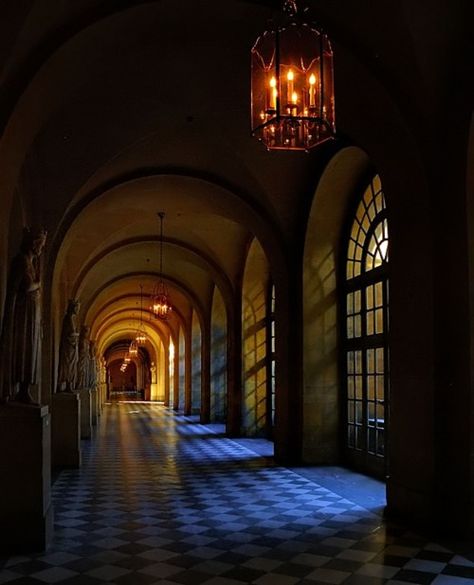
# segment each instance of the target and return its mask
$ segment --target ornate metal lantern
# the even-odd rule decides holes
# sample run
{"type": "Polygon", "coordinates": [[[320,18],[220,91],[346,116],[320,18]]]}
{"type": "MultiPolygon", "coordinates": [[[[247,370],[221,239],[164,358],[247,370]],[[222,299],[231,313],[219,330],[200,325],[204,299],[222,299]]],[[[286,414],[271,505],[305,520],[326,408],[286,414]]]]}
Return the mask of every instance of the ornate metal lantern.
{"type": "Polygon", "coordinates": [[[262,141],[268,149],[307,150],[333,137],[335,133],[335,110],[332,48],[328,38],[316,25],[305,22],[298,14],[295,0],[285,0],[282,17],[258,38],[251,52],[252,74],[251,72],[252,92],[251,103],[252,133],[262,141]]]}
{"type": "Polygon", "coordinates": [[[141,346],[145,345],[147,339],[143,323],[143,285],[140,284],[140,319],[138,328],[136,334],[135,340],[137,344],[141,346]]]}
{"type": "Polygon", "coordinates": [[[131,341],[128,352],[130,356],[135,357],[138,355],[138,344],[136,340],[135,339],[131,341]]]}
{"type": "Polygon", "coordinates": [[[152,293],[152,299],[151,310],[156,318],[166,320],[169,316],[172,310],[172,306],[170,300],[167,288],[162,278],[163,252],[163,225],[164,213],[159,211],[158,216],[160,219],[160,266],[159,281],[155,286],[152,293]]]}

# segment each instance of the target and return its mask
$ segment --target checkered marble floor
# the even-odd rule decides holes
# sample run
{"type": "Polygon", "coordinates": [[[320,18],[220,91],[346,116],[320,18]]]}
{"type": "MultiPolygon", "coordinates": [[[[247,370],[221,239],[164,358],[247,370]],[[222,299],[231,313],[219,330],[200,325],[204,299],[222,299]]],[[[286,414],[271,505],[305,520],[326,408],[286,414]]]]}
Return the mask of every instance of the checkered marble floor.
{"type": "Polygon", "coordinates": [[[261,456],[244,446],[160,405],[133,403],[115,403],[107,407],[96,435],[91,441],[83,442],[83,465],[81,470],[62,470],[54,485],[55,539],[47,553],[0,559],[0,582],[18,585],[53,583],[64,585],[147,585],[152,584],[255,585],[312,585],[323,584],[368,585],[413,583],[443,585],[474,584],[474,557],[424,539],[397,526],[388,525],[377,513],[351,501],[292,470],[275,465],[271,458],[261,456]]]}

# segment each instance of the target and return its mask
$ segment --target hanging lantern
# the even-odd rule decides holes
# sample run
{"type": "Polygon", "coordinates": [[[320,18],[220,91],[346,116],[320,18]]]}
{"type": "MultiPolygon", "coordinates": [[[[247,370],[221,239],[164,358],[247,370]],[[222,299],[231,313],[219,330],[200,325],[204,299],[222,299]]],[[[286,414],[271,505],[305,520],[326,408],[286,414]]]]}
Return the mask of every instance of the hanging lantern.
{"type": "Polygon", "coordinates": [[[138,355],[138,345],[136,340],[132,340],[130,344],[128,352],[130,356],[135,357],[138,355]]]}
{"type": "Polygon", "coordinates": [[[138,345],[144,345],[146,342],[147,338],[142,325],[140,325],[138,330],[137,331],[135,339],[138,345]]]}
{"type": "Polygon", "coordinates": [[[159,280],[153,290],[151,300],[152,303],[150,308],[156,318],[167,320],[172,310],[172,306],[170,300],[167,288],[162,278],[163,254],[163,225],[164,213],[159,211],[158,216],[160,219],[160,265],[159,280]]]}
{"type": "Polygon", "coordinates": [[[259,37],[251,51],[252,70],[251,74],[252,92],[251,101],[252,133],[266,145],[267,149],[307,150],[335,136],[335,114],[333,68],[333,54],[330,41],[324,33],[314,25],[306,22],[298,15],[296,1],[284,0],[282,18],[259,37]]]}
{"type": "Polygon", "coordinates": [[[140,319],[138,328],[136,334],[135,340],[138,345],[144,345],[147,339],[144,328],[142,315],[143,311],[142,304],[143,306],[143,287],[140,283],[140,319]]]}

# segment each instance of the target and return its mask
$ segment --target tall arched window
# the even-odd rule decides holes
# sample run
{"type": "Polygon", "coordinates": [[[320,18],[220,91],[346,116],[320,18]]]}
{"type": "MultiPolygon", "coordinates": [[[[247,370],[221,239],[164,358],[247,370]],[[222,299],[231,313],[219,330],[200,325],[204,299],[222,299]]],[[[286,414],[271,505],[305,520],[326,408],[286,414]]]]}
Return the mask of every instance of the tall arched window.
{"type": "Polygon", "coordinates": [[[360,200],[350,229],[347,248],[345,283],[345,358],[346,404],[345,429],[345,455],[349,463],[361,470],[382,477],[386,474],[385,450],[388,421],[389,382],[388,369],[388,256],[389,248],[387,212],[380,179],[376,175],[369,183],[360,200]]]}

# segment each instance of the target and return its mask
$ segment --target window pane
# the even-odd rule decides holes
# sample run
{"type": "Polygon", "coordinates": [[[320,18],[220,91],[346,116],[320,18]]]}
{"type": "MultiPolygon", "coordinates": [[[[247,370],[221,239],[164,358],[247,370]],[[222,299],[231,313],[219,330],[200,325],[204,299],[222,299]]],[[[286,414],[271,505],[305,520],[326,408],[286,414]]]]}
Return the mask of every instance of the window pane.
{"type": "Polygon", "coordinates": [[[357,313],[361,311],[361,292],[360,290],[356,290],[354,294],[354,311],[357,313]]]}
{"type": "Polygon", "coordinates": [[[347,354],[347,370],[349,374],[355,373],[354,372],[354,352],[349,351],[347,354]]]}
{"type": "Polygon", "coordinates": [[[354,379],[352,376],[348,376],[348,395],[349,399],[355,398],[354,397],[354,379]]]}
{"type": "Polygon", "coordinates": [[[366,308],[369,309],[373,308],[373,297],[374,289],[373,285],[369,285],[366,289],[366,308]]]}
{"type": "Polygon", "coordinates": [[[376,352],[372,349],[368,349],[370,350],[367,350],[367,372],[368,374],[375,373],[375,358],[374,353],[376,352]]]}
{"type": "Polygon", "coordinates": [[[378,348],[376,351],[376,372],[382,374],[384,371],[384,352],[383,348],[378,348]]]}
{"type": "Polygon", "coordinates": [[[361,332],[361,317],[360,315],[356,315],[354,318],[354,337],[360,337],[362,333],[361,332]]]}
{"type": "Polygon", "coordinates": [[[348,315],[352,315],[354,312],[353,308],[354,302],[354,297],[353,293],[349,293],[347,296],[347,313],[348,315]]]}
{"type": "Polygon", "coordinates": [[[367,376],[367,389],[368,399],[371,400],[375,400],[375,377],[371,375],[367,376]]]}
{"type": "Polygon", "coordinates": [[[350,340],[354,335],[354,318],[350,316],[350,317],[347,318],[347,336],[350,340]]]}
{"type": "Polygon", "coordinates": [[[368,451],[372,453],[376,453],[376,433],[375,429],[369,428],[368,433],[368,451]]]}
{"type": "Polygon", "coordinates": [[[376,324],[375,329],[376,333],[383,333],[384,327],[383,309],[381,308],[376,310],[376,324]]]}
{"type": "Polygon", "coordinates": [[[354,426],[350,425],[348,427],[348,446],[354,448],[355,446],[355,431],[354,426]]]}
{"type": "Polygon", "coordinates": [[[376,377],[376,388],[377,400],[379,400],[383,401],[384,399],[384,377],[383,375],[379,375],[377,376],[376,377]]]}
{"type": "Polygon", "coordinates": [[[365,431],[360,427],[356,427],[356,449],[361,450],[363,450],[365,446],[365,431]]]}
{"type": "Polygon", "coordinates": [[[350,401],[348,404],[348,422],[350,423],[354,423],[354,402],[350,401]]]}
{"type": "Polygon", "coordinates": [[[369,426],[373,426],[375,427],[376,420],[375,411],[375,403],[369,401],[368,406],[368,424],[369,426]]]}
{"type": "Polygon", "coordinates": [[[366,316],[367,328],[367,335],[373,335],[374,331],[374,312],[372,311],[368,311],[366,316]]]}
{"type": "Polygon", "coordinates": [[[362,399],[363,395],[363,388],[362,377],[361,375],[357,375],[356,377],[355,375],[355,382],[356,398],[361,399],[362,399]]]}

